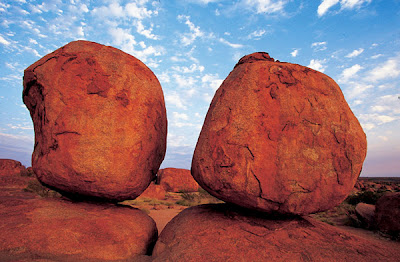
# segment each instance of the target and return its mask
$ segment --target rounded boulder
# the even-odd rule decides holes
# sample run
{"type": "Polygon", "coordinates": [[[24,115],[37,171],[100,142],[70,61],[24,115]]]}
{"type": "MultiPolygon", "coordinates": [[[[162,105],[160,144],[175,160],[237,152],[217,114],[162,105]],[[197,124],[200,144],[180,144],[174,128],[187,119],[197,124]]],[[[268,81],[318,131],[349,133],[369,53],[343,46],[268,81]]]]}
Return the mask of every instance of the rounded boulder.
{"type": "Polygon", "coordinates": [[[24,73],[23,100],[30,112],[34,124],[35,136],[35,145],[32,157],[32,167],[38,178],[42,183],[67,195],[119,201],[136,198],[146,189],[155,176],[164,157],[166,148],[167,120],[163,92],[159,82],[151,70],[138,59],[117,49],[88,41],[74,41],[47,55],[27,68],[24,73]]]}
{"type": "Polygon", "coordinates": [[[361,171],[367,148],[366,137],[357,119],[349,107],[338,85],[329,77],[322,73],[300,65],[276,61],[266,53],[254,53],[242,58],[216,92],[209,109],[197,143],[192,162],[192,175],[199,184],[211,194],[227,202],[262,211],[302,215],[327,210],[342,202],[353,188],[361,171]]]}

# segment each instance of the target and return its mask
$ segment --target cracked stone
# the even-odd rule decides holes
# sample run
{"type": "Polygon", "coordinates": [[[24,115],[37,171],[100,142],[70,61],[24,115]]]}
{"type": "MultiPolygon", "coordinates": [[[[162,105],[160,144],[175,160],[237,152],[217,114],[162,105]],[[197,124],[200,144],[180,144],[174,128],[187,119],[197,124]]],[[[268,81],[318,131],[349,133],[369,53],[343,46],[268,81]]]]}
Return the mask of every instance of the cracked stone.
{"type": "Polygon", "coordinates": [[[343,201],[351,191],[361,171],[367,148],[366,137],[357,119],[349,107],[338,85],[329,77],[322,73],[300,65],[275,61],[266,53],[254,53],[241,59],[217,91],[208,111],[194,154],[192,164],[192,174],[196,181],[211,194],[227,202],[261,211],[303,215],[330,209],[343,201]],[[247,179],[250,166],[255,179],[247,179]]]}
{"type": "Polygon", "coordinates": [[[32,166],[39,180],[44,184],[70,197],[76,196],[116,201],[135,198],[143,192],[154,178],[164,157],[166,148],[167,121],[163,94],[160,84],[153,72],[140,61],[134,57],[114,48],[87,41],[74,41],[47,55],[27,68],[24,73],[24,81],[23,100],[31,114],[35,131],[35,147],[32,157],[32,166]]]}

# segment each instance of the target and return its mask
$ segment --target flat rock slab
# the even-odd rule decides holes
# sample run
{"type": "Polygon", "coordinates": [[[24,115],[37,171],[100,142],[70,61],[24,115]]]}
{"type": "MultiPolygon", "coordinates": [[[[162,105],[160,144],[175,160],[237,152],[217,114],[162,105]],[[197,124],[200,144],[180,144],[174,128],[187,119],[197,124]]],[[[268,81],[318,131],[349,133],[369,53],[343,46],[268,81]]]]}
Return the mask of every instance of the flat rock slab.
{"type": "Polygon", "coordinates": [[[13,189],[9,189],[0,191],[0,261],[119,261],[132,260],[139,255],[143,257],[150,252],[157,238],[157,229],[155,223],[150,217],[140,210],[127,207],[86,203],[76,203],[61,199],[49,199],[41,198],[33,194],[13,189]]]}
{"type": "Polygon", "coordinates": [[[301,65],[280,62],[276,61],[266,53],[253,53],[242,58],[216,92],[209,109],[194,152],[191,171],[194,178],[209,193],[226,202],[266,212],[302,215],[328,210],[342,202],[352,190],[360,173],[367,149],[366,138],[361,126],[348,105],[338,85],[327,75],[301,65]]]}
{"type": "Polygon", "coordinates": [[[385,242],[371,241],[326,224],[307,217],[278,218],[265,216],[264,214],[242,209],[225,204],[209,204],[190,208],[183,211],[168,224],[161,233],[153,251],[153,261],[372,261],[398,261],[400,254],[400,242],[397,249],[388,248],[385,242]]]}

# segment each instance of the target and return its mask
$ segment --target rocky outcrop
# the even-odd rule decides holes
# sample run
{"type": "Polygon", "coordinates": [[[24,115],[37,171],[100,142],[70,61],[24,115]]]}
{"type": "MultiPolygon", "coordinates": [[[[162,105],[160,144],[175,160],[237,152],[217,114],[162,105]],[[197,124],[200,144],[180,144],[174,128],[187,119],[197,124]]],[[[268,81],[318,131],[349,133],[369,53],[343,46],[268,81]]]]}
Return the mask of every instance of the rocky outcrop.
{"type": "Polygon", "coordinates": [[[149,254],[157,238],[157,229],[154,221],[142,211],[132,208],[110,205],[102,205],[91,203],[77,203],[60,199],[41,198],[29,193],[18,190],[6,190],[2,188],[0,192],[0,261],[34,261],[39,258],[43,261],[129,261],[134,261],[135,256],[149,254]]]}
{"type": "Polygon", "coordinates": [[[165,190],[161,185],[158,185],[153,182],[149,185],[149,187],[136,199],[145,198],[149,198],[161,200],[164,200],[167,192],[165,190]]]}
{"type": "Polygon", "coordinates": [[[358,121],[348,106],[338,85],[329,77],[312,69],[299,65],[274,61],[267,53],[255,53],[242,58],[217,91],[212,101],[196,146],[192,163],[192,175],[200,186],[219,199],[242,206],[266,212],[275,212],[283,214],[307,214],[330,209],[343,201],[353,188],[360,173],[366,154],[366,137],[358,121]]]}
{"type": "Polygon", "coordinates": [[[377,201],[375,218],[377,226],[379,230],[390,234],[396,237],[400,237],[400,192],[395,193],[390,193],[383,196],[377,201]]]}
{"type": "Polygon", "coordinates": [[[0,159],[0,176],[7,175],[21,174],[21,171],[23,174],[26,170],[26,169],[19,161],[8,159],[0,159]]]}
{"type": "Polygon", "coordinates": [[[400,249],[389,249],[386,242],[373,242],[329,225],[307,217],[293,217],[289,218],[269,217],[264,214],[242,209],[224,204],[197,206],[184,210],[169,223],[161,233],[153,251],[153,261],[396,261],[400,253],[400,249]]]}
{"type": "Polygon", "coordinates": [[[70,196],[77,195],[118,201],[135,198],[143,192],[154,178],[165,155],[167,127],[166,111],[161,86],[152,71],[136,58],[117,49],[86,41],[74,41],[47,55],[26,69],[24,75],[23,99],[30,112],[34,124],[35,134],[35,146],[32,158],[32,166],[39,180],[50,187],[70,196]]]}
{"type": "Polygon", "coordinates": [[[194,179],[191,174],[190,170],[185,169],[173,168],[166,168],[164,169],[160,169],[157,175],[156,183],[160,185],[168,192],[194,192],[198,191],[199,187],[198,183],[194,179]]]}
{"type": "Polygon", "coordinates": [[[355,212],[357,217],[361,223],[361,226],[365,228],[374,228],[375,226],[375,205],[368,204],[364,203],[358,203],[355,208],[355,212]]]}

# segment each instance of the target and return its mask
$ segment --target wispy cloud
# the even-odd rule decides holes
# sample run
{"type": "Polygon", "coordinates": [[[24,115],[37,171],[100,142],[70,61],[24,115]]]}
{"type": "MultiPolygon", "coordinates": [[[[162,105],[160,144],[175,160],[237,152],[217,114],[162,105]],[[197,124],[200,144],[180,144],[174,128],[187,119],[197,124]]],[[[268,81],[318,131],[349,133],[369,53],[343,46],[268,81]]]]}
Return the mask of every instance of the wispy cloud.
{"type": "Polygon", "coordinates": [[[339,79],[339,82],[345,83],[346,82],[351,78],[357,77],[356,76],[356,75],[362,68],[363,67],[358,64],[356,64],[348,68],[344,69],[339,79]]]}
{"type": "Polygon", "coordinates": [[[298,55],[299,49],[295,49],[290,53],[292,57],[296,57],[298,55]]]}
{"type": "Polygon", "coordinates": [[[253,31],[253,32],[249,34],[247,38],[249,39],[253,39],[257,40],[261,39],[261,37],[265,35],[267,31],[263,29],[261,29],[259,30],[253,31]]]}
{"type": "Polygon", "coordinates": [[[334,6],[340,3],[340,11],[347,9],[348,10],[357,9],[361,8],[363,4],[368,4],[373,0],[326,0],[322,0],[321,4],[318,6],[317,13],[319,17],[321,17],[327,13],[329,9],[330,9],[334,6]]]}
{"type": "Polygon", "coordinates": [[[362,52],[363,54],[364,49],[363,48],[359,48],[359,49],[353,51],[344,57],[351,58],[356,57],[360,55],[362,52]]]}
{"type": "Polygon", "coordinates": [[[223,38],[219,38],[219,41],[224,44],[232,48],[238,49],[236,48],[241,48],[244,46],[241,44],[235,44],[230,42],[223,38]]]}
{"type": "Polygon", "coordinates": [[[201,30],[199,26],[195,26],[190,20],[190,16],[180,15],[178,17],[179,22],[180,21],[184,21],[184,23],[188,26],[190,31],[189,33],[185,33],[181,35],[181,41],[184,46],[186,46],[190,45],[198,38],[202,38],[206,36],[206,34],[201,30]]]}
{"type": "Polygon", "coordinates": [[[11,43],[2,36],[0,34],[0,44],[6,45],[7,46],[11,44],[11,43]]]}
{"type": "Polygon", "coordinates": [[[376,82],[378,81],[392,79],[400,76],[400,54],[397,55],[397,56],[390,58],[386,61],[385,62],[378,65],[367,73],[366,79],[369,81],[376,82]]]}
{"type": "Polygon", "coordinates": [[[322,51],[327,49],[327,42],[325,41],[321,42],[315,42],[311,44],[311,47],[316,51],[322,51]]]}

